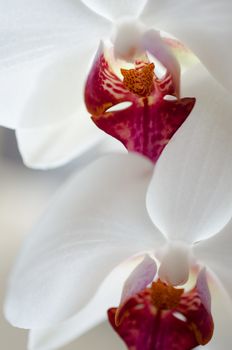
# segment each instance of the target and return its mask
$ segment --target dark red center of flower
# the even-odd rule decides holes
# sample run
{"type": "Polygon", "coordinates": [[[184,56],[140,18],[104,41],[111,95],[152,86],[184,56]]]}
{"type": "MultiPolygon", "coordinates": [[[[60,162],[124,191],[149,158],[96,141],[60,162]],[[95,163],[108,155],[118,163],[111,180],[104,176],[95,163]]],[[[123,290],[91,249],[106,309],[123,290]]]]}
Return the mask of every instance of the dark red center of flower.
{"type": "Polygon", "coordinates": [[[121,307],[120,314],[120,320],[116,324],[115,319],[117,308],[111,308],[108,312],[109,321],[114,329],[125,342],[129,350],[190,350],[200,345],[204,345],[208,343],[213,335],[214,325],[211,313],[206,308],[196,287],[185,293],[183,289],[174,288],[160,281],[152,283],[151,287],[146,289],[132,297],[121,307]]]}
{"type": "Polygon", "coordinates": [[[163,78],[159,79],[155,74],[154,70],[155,66],[144,56],[141,61],[136,61],[134,69],[121,69],[123,79],[119,78],[112,69],[102,47],[101,47],[98,52],[87,80],[85,90],[85,101],[87,109],[92,116],[92,119],[97,126],[105,132],[122,142],[128,151],[136,152],[141,154],[156,162],[165,146],[186,119],[194,107],[195,102],[195,98],[178,98],[174,83],[171,75],[168,71],[163,78]],[[132,104],[127,108],[114,111],[108,109],[123,102],[129,102],[132,104]]]}

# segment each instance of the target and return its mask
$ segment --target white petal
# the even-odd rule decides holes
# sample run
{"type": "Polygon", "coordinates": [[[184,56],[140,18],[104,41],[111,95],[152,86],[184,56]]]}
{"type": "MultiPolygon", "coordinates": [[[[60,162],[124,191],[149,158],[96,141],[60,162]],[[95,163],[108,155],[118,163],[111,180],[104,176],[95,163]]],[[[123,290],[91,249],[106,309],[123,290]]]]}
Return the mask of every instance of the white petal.
{"type": "Polygon", "coordinates": [[[231,233],[232,225],[231,221],[224,229],[223,231],[214,236],[209,239],[200,242],[194,246],[194,253],[197,258],[212,269],[216,274],[223,285],[232,301],[232,280],[231,276],[232,264],[232,256],[231,252],[232,242],[232,237],[231,233]]]}
{"type": "MultiPolygon", "coordinates": [[[[65,350],[92,350],[94,346],[96,349],[106,350],[110,349],[113,350],[125,350],[125,346],[123,342],[113,330],[109,323],[106,321],[97,325],[77,339],[72,342],[72,343],[65,346],[60,349],[65,350]]],[[[46,350],[57,349],[60,347],[47,347],[43,348],[43,347],[38,348],[29,348],[29,350],[46,350]]]]}
{"type": "Polygon", "coordinates": [[[111,307],[119,305],[120,295],[122,290],[123,284],[128,276],[142,259],[138,256],[137,258],[131,259],[122,264],[113,271],[104,281],[96,294],[89,304],[77,314],[73,317],[67,320],[55,327],[44,329],[34,329],[30,331],[29,342],[29,350],[48,350],[60,347],[64,345],[83,334],[107,318],[107,310],[111,307]]]}
{"type": "Polygon", "coordinates": [[[16,0],[9,1],[0,3],[0,30],[2,34],[0,41],[0,124],[7,127],[16,128],[23,115],[30,126],[56,121],[54,114],[58,111],[58,117],[64,117],[64,110],[67,109],[67,115],[74,104],[74,94],[76,94],[75,102],[77,105],[81,96],[79,87],[83,85],[83,75],[87,73],[85,65],[89,64],[85,56],[97,49],[99,41],[108,34],[110,23],[92,12],[83,4],[79,1],[52,0],[48,1],[44,0],[22,0],[19,5],[16,0]],[[62,57],[69,50],[77,52],[75,66],[73,61],[66,61],[66,66],[61,67],[62,57]],[[32,100],[25,111],[31,114],[24,116],[25,105],[32,96],[32,100]],[[61,55],[60,66],[53,62],[55,57],[61,55]],[[39,82],[44,85],[37,88],[38,81],[42,69],[43,73],[39,82]],[[79,82],[74,83],[77,73],[79,82]],[[44,70],[45,64],[51,64],[48,68],[44,70]],[[69,72],[73,70],[74,78],[69,72]],[[91,22],[92,30],[88,29],[91,22]],[[35,95],[40,90],[40,96],[35,95]],[[45,90],[41,96],[41,89],[45,90]],[[36,103],[32,108],[32,102],[36,103]]]}
{"type": "Polygon", "coordinates": [[[6,317],[13,325],[25,328],[47,327],[60,322],[72,316],[82,308],[91,298],[102,281],[115,266],[129,256],[137,252],[156,249],[163,238],[150,221],[145,208],[145,194],[152,170],[152,164],[145,159],[134,155],[113,155],[99,159],[74,177],[53,200],[41,220],[26,241],[11,276],[5,310],[6,317]]]}
{"type": "Polygon", "coordinates": [[[179,63],[181,67],[181,73],[183,74],[187,69],[192,68],[195,64],[199,63],[199,59],[195,56],[191,50],[182,44],[179,40],[168,37],[170,36],[165,36],[163,32],[163,39],[176,58],[179,63]]]}
{"type": "Polygon", "coordinates": [[[112,0],[82,0],[82,2],[86,4],[92,10],[108,19],[113,21],[121,18],[122,17],[138,17],[144,7],[145,3],[146,5],[146,0],[133,0],[133,3],[129,0],[116,0],[118,1],[112,0]]]}
{"type": "Polygon", "coordinates": [[[220,231],[232,217],[232,140],[231,136],[232,130],[232,120],[231,116],[232,104],[228,94],[213,80],[201,66],[197,66],[184,75],[183,86],[183,96],[196,96],[197,102],[189,118],[179,130],[165,149],[156,167],[154,175],[148,191],[147,206],[149,213],[153,221],[161,231],[170,238],[193,242],[213,235],[220,231]]]}
{"type": "Polygon", "coordinates": [[[81,51],[98,42],[100,38],[107,36],[110,23],[93,12],[80,1],[52,0],[49,1],[45,0],[21,0],[19,5],[17,0],[10,0],[6,2],[1,1],[0,8],[0,28],[1,32],[0,59],[1,69],[22,62],[26,63],[32,59],[37,59],[42,56],[62,50],[66,48],[79,49],[81,51]],[[91,23],[91,30],[89,30],[89,23],[91,23]]]}
{"type": "Polygon", "coordinates": [[[125,350],[125,346],[122,340],[113,330],[109,322],[105,321],[85,334],[69,345],[62,350],[78,350],[76,349],[83,350],[81,349],[88,350],[92,350],[93,346],[98,349],[105,350],[125,350]]]}
{"type": "Polygon", "coordinates": [[[181,0],[177,1],[169,0],[149,0],[141,17],[141,18],[147,25],[159,30],[165,31],[173,35],[179,39],[195,53],[215,77],[231,91],[232,87],[232,81],[230,73],[232,57],[232,51],[229,46],[232,40],[232,2],[227,0],[217,1],[219,0],[181,0]]]}
{"type": "Polygon", "coordinates": [[[26,65],[21,64],[7,70],[0,72],[0,123],[4,126],[14,128],[20,127],[25,128],[36,128],[50,125],[52,126],[68,118],[79,110],[81,106],[84,106],[84,86],[91,62],[91,57],[95,50],[88,49],[82,52],[74,51],[51,58],[43,58],[36,62],[30,62],[26,65]]]}
{"type": "Polygon", "coordinates": [[[64,164],[76,157],[81,155],[95,145],[104,138],[103,133],[95,126],[87,112],[84,110],[80,110],[71,117],[66,119],[65,121],[54,126],[34,129],[17,129],[16,133],[19,150],[26,165],[33,168],[42,169],[46,169],[56,167],[64,164]]]}
{"type": "MultiPolygon", "coordinates": [[[[232,337],[231,333],[232,313],[232,299],[228,295],[224,289],[220,282],[220,276],[213,275],[209,280],[209,286],[211,294],[212,302],[212,312],[214,323],[214,333],[212,338],[208,345],[210,350],[219,350],[217,349],[229,350],[231,349],[232,337]]],[[[231,274],[227,276],[231,279],[231,274]]]]}
{"type": "Polygon", "coordinates": [[[91,50],[81,53],[76,51],[59,57],[44,69],[40,74],[36,85],[32,91],[30,97],[26,102],[20,119],[18,125],[21,128],[37,128],[45,126],[52,126],[71,117],[75,113],[77,114],[79,109],[84,107],[84,85],[89,70],[89,66],[91,62],[91,57],[92,53],[91,50]]]}
{"type": "Polygon", "coordinates": [[[9,69],[0,72],[0,125],[6,127],[15,129],[19,122],[19,120],[23,115],[26,102],[30,99],[31,95],[36,87],[41,73],[46,67],[50,62],[50,58],[45,58],[47,59],[42,59],[36,62],[30,62],[25,66],[19,65],[9,69]]]}

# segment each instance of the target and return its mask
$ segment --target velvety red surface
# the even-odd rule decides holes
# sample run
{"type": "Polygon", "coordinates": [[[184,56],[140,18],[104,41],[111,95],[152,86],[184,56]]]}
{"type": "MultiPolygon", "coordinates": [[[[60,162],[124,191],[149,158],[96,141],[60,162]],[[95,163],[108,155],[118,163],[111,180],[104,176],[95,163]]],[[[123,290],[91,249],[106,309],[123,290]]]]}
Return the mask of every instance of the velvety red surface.
{"type": "Polygon", "coordinates": [[[122,142],[129,151],[136,152],[146,156],[154,162],[156,162],[162,151],[165,146],[174,134],[187,118],[195,104],[195,98],[185,98],[173,100],[166,100],[164,97],[168,95],[175,96],[176,94],[172,80],[171,75],[167,73],[161,81],[155,75],[153,82],[154,86],[150,95],[145,97],[141,97],[130,91],[123,85],[123,81],[114,73],[101,48],[96,57],[86,83],[85,94],[85,100],[86,106],[95,124],[105,132],[122,142]],[[109,108],[122,102],[131,102],[132,104],[128,108],[118,111],[106,112],[109,108]]]}
{"type": "Polygon", "coordinates": [[[202,302],[196,287],[189,292],[182,294],[179,305],[173,309],[165,310],[156,308],[152,299],[152,288],[148,288],[133,297],[125,304],[120,325],[116,327],[115,320],[115,316],[117,308],[111,308],[108,312],[108,317],[111,324],[114,329],[125,342],[129,350],[188,350],[193,349],[199,345],[203,345],[210,341],[213,334],[214,325],[211,314],[207,311],[202,302]],[[182,319],[177,318],[181,315],[182,319]]]}

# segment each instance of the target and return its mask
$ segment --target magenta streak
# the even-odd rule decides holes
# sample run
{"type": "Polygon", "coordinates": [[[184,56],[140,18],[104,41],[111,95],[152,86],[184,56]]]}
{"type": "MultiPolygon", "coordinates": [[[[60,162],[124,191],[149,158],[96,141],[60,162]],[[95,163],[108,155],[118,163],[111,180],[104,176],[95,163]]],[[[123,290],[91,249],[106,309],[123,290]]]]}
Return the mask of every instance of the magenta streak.
{"type": "Polygon", "coordinates": [[[142,154],[147,154],[147,147],[149,140],[149,134],[148,136],[149,131],[148,127],[149,123],[149,119],[148,100],[147,98],[144,98],[144,102],[143,117],[143,147],[142,154]]]}

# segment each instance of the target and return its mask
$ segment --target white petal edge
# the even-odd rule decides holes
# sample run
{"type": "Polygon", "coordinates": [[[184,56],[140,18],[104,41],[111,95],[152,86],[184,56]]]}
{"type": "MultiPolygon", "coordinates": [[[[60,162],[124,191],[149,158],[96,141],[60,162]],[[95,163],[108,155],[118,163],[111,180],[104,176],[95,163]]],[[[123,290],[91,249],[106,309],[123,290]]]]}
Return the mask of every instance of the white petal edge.
{"type": "Polygon", "coordinates": [[[96,127],[85,110],[78,113],[63,123],[60,123],[52,127],[32,129],[16,129],[16,136],[19,150],[21,154],[24,164],[28,167],[35,169],[53,169],[64,165],[78,157],[78,165],[82,166],[102,155],[114,152],[127,154],[127,151],[123,145],[117,140],[104,134],[101,130],[96,127]]]}
{"type": "Polygon", "coordinates": [[[155,169],[154,175],[148,190],[147,201],[147,208],[150,216],[155,225],[170,239],[184,240],[190,243],[209,237],[217,233],[225,226],[232,216],[232,156],[231,152],[232,146],[232,120],[231,116],[232,106],[229,94],[213,79],[201,65],[197,65],[192,69],[187,71],[183,76],[182,84],[183,88],[182,95],[187,96],[195,96],[197,100],[195,107],[187,120],[174,136],[163,152],[155,169]]]}
{"type": "Polygon", "coordinates": [[[17,129],[16,134],[19,150],[26,166],[37,169],[47,169],[62,166],[76,157],[80,156],[96,146],[100,142],[105,139],[103,133],[94,124],[86,111],[81,108],[78,112],[64,121],[53,126],[49,127],[30,129],[17,129]]]}
{"type": "Polygon", "coordinates": [[[30,97],[26,102],[20,119],[18,124],[18,128],[38,128],[48,126],[53,126],[62,121],[66,120],[76,113],[77,117],[79,117],[77,113],[80,109],[84,109],[84,87],[88,72],[91,64],[91,60],[94,54],[94,50],[90,48],[88,51],[81,52],[75,51],[69,52],[54,59],[51,64],[47,66],[40,74],[37,83],[31,93],[30,97]]]}
{"type": "MultiPolygon", "coordinates": [[[[232,337],[231,334],[231,327],[230,327],[232,320],[232,302],[231,298],[226,291],[221,283],[219,275],[215,275],[213,270],[211,270],[208,280],[209,282],[209,287],[211,295],[212,305],[212,314],[214,322],[214,332],[213,336],[211,340],[208,344],[209,350],[218,350],[216,349],[230,350],[231,348],[232,337]]],[[[204,346],[202,350],[205,348],[204,346]]],[[[208,266],[207,269],[208,272],[208,266]]]]}
{"type": "Polygon", "coordinates": [[[157,249],[163,240],[162,235],[155,228],[148,217],[145,206],[145,195],[153,167],[151,163],[144,158],[134,155],[114,155],[101,158],[76,175],[52,201],[40,221],[26,241],[15,265],[10,279],[5,306],[5,316],[13,325],[23,328],[49,327],[70,318],[88,303],[103,280],[115,266],[130,256],[141,251],[157,249]]]}
{"type": "Polygon", "coordinates": [[[134,0],[133,3],[129,0],[117,0],[119,1],[111,0],[82,0],[82,2],[86,4],[89,8],[99,14],[112,21],[115,21],[124,17],[133,17],[137,18],[139,16],[145,5],[147,0],[134,0]]]}
{"type": "Polygon", "coordinates": [[[77,113],[80,108],[84,109],[84,86],[94,53],[94,49],[89,48],[88,50],[81,53],[74,51],[67,51],[57,56],[43,58],[34,62],[29,62],[26,66],[21,64],[0,72],[0,125],[14,129],[21,128],[37,128],[53,126],[69,118],[72,114],[77,113]]]}
{"type": "Polygon", "coordinates": [[[17,1],[12,0],[0,3],[0,29],[2,36],[0,43],[0,124],[5,127],[16,128],[21,121],[25,127],[28,121],[28,127],[44,124],[48,125],[53,121],[66,116],[65,111],[68,115],[74,104],[78,105],[82,92],[85,78],[88,72],[88,60],[97,48],[99,41],[107,37],[111,23],[95,14],[80,1],[50,0],[51,1],[22,0],[19,7],[17,1]],[[92,32],[88,27],[91,22],[92,32]],[[73,52],[77,55],[74,61],[73,52]],[[29,106],[25,106],[30,99],[29,106]],[[70,62],[67,56],[71,55],[70,62]]]}
{"type": "Polygon", "coordinates": [[[132,259],[128,260],[117,267],[104,281],[94,297],[88,305],[72,318],[67,320],[56,327],[44,329],[32,329],[29,334],[29,342],[28,346],[29,350],[49,350],[61,347],[78,337],[79,337],[103,321],[107,318],[107,311],[111,306],[118,306],[123,285],[128,276],[141,261],[141,257],[135,257],[132,259]]]}
{"type": "Polygon", "coordinates": [[[110,22],[99,16],[91,10],[80,1],[66,0],[39,0],[21,0],[19,7],[17,0],[9,0],[0,4],[0,30],[2,34],[0,49],[0,60],[1,70],[10,66],[22,63],[26,64],[31,61],[47,55],[56,53],[66,49],[77,49],[81,52],[94,45],[98,45],[99,40],[107,37],[110,26],[110,22]],[[91,30],[89,30],[89,23],[91,23],[91,30]]]}
{"type": "Polygon", "coordinates": [[[194,52],[211,73],[230,91],[232,90],[232,81],[230,73],[231,68],[232,54],[229,44],[232,40],[232,29],[231,25],[232,19],[232,3],[227,0],[218,1],[216,0],[206,0],[203,2],[199,0],[181,0],[177,1],[167,0],[148,0],[147,4],[140,18],[147,26],[158,30],[162,30],[169,33],[177,38],[194,52]]]}
{"type": "Polygon", "coordinates": [[[32,92],[36,89],[39,78],[42,71],[51,63],[51,57],[47,57],[34,62],[28,62],[26,66],[19,65],[0,72],[0,125],[6,127],[14,129],[16,128],[22,115],[23,114],[26,102],[30,99],[32,92]]]}
{"type": "Polygon", "coordinates": [[[231,276],[232,264],[232,256],[231,252],[232,242],[232,236],[231,234],[232,224],[231,220],[226,227],[222,231],[216,235],[206,240],[201,241],[194,245],[194,253],[197,258],[213,270],[224,287],[232,302],[232,280],[231,276]]]}
{"type": "Polygon", "coordinates": [[[175,56],[181,67],[181,74],[182,74],[188,69],[192,67],[196,64],[199,63],[199,59],[195,56],[191,50],[186,47],[178,40],[171,38],[163,33],[162,32],[162,37],[165,42],[168,46],[174,56],[175,56]]]}
{"type": "Polygon", "coordinates": [[[142,262],[138,265],[136,267],[131,273],[125,282],[123,288],[121,297],[120,304],[124,304],[127,300],[144,289],[152,282],[155,277],[157,270],[157,266],[155,260],[151,258],[148,254],[146,254],[142,262]]]}

